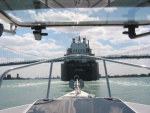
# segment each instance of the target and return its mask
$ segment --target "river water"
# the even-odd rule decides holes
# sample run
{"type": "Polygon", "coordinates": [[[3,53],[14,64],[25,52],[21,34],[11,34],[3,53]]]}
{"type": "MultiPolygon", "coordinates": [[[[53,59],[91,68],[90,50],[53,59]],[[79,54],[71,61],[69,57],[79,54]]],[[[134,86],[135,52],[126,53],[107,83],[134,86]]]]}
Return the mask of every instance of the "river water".
{"type": "MultiPolygon", "coordinates": [[[[31,103],[40,98],[45,98],[46,96],[47,91],[48,79],[31,79],[27,80],[4,80],[1,88],[0,89],[0,109],[3,109],[20,105],[27,104],[31,103]]],[[[128,78],[110,78],[110,85],[111,89],[112,97],[117,97],[125,101],[135,102],[137,103],[150,105],[150,77],[136,77],[132,78],[130,77],[128,78]]],[[[105,78],[101,78],[101,79],[97,81],[93,81],[85,82],[85,87],[82,89],[88,93],[93,94],[99,97],[108,97],[108,94],[106,82],[105,78]]],[[[69,87],[67,82],[60,81],[60,79],[52,79],[50,94],[50,98],[57,98],[73,90],[69,88],[69,87]]]]}

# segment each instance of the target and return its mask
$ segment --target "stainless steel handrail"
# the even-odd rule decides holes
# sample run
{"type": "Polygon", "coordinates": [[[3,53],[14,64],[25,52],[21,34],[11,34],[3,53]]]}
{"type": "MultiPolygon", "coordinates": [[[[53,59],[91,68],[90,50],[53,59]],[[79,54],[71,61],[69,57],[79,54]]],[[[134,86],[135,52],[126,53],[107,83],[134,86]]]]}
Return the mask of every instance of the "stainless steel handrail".
{"type": "Polygon", "coordinates": [[[49,78],[47,90],[47,95],[46,97],[48,100],[49,96],[50,89],[51,81],[52,72],[53,64],[53,60],[51,63],[50,69],[49,78]]]}
{"type": "Polygon", "coordinates": [[[106,64],[105,60],[103,60],[104,67],[105,73],[107,84],[107,86],[109,97],[111,97],[111,92],[109,82],[109,78],[108,77],[106,64]]]}
{"type": "Polygon", "coordinates": [[[80,59],[85,58],[89,58],[99,60],[103,60],[105,72],[107,84],[108,92],[110,98],[111,96],[111,91],[110,89],[108,76],[107,72],[106,61],[120,64],[127,65],[135,67],[143,68],[148,69],[150,70],[150,67],[142,65],[135,64],[123,62],[114,60],[107,59],[100,57],[91,56],[82,54],[75,54],[73,55],[69,55],[62,57],[50,59],[42,61],[40,61],[38,62],[25,65],[12,68],[11,68],[7,70],[1,75],[0,80],[0,86],[1,86],[3,79],[6,75],[8,73],[15,70],[24,68],[29,67],[40,64],[44,63],[51,62],[51,66],[50,70],[49,79],[47,93],[46,98],[50,97],[49,96],[50,86],[51,82],[51,78],[52,70],[53,62],[59,60],[63,59],[64,60],[67,58],[82,58],[80,59]]]}
{"type": "Polygon", "coordinates": [[[24,68],[29,67],[40,64],[50,62],[64,58],[66,57],[61,57],[59,58],[49,59],[42,61],[37,62],[25,65],[14,67],[7,70],[1,75],[0,80],[0,88],[3,80],[3,79],[6,75],[8,73],[12,71],[24,68]]]}

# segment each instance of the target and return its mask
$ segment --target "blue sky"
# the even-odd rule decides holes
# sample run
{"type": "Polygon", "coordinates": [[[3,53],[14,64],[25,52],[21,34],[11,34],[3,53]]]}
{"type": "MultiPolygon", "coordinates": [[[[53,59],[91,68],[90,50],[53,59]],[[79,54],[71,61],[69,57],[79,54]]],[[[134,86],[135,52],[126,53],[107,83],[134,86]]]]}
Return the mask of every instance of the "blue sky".
{"type": "MultiPolygon", "coordinates": [[[[127,35],[123,35],[122,32],[124,29],[120,27],[106,27],[80,28],[82,29],[78,28],[67,27],[65,28],[51,28],[53,29],[48,28],[47,30],[43,31],[49,33],[49,36],[43,37],[41,41],[38,41],[34,40],[34,37],[30,28],[18,28],[17,30],[17,34],[13,35],[12,35],[5,33],[3,35],[0,39],[0,44],[4,45],[15,50],[27,53],[51,58],[64,56],[63,55],[66,53],[66,49],[70,46],[72,39],[73,38],[78,36],[85,37],[90,40],[90,46],[97,57],[98,56],[103,56],[108,55],[121,54],[126,53],[131,51],[132,52],[144,47],[150,47],[149,36],[145,37],[134,40],[129,39],[127,35]],[[114,28],[117,29],[117,33],[113,31],[114,28]]],[[[36,74],[35,71],[31,72],[30,70],[30,74],[20,74],[20,76],[30,77],[45,76],[43,77],[48,76],[49,68],[49,64],[44,64],[44,66],[40,67],[33,67],[33,70],[36,70],[36,74]]],[[[120,74],[123,72],[124,74],[128,74],[127,70],[132,70],[129,72],[134,73],[135,69],[130,67],[122,67],[119,65],[108,63],[108,67],[110,67],[109,72],[111,74],[120,74]]],[[[139,64],[144,65],[149,65],[150,64],[149,60],[122,60],[122,61],[139,64]]],[[[60,75],[60,63],[55,63],[54,66],[53,75],[55,76],[60,75]]],[[[135,70],[139,70],[135,73],[145,73],[143,72],[147,73],[149,72],[143,69],[142,70],[137,69],[135,70]]],[[[103,66],[100,61],[100,74],[104,74],[103,70],[103,66]]],[[[16,60],[20,60],[23,58],[18,55],[12,57],[16,57],[16,60]]],[[[8,67],[3,67],[4,68],[0,68],[2,73],[8,67]]],[[[27,70],[22,72],[26,73],[31,69],[24,69],[27,70]]],[[[21,73],[20,71],[16,71],[15,73],[14,71],[14,77],[18,72],[21,73]]],[[[9,58],[5,57],[4,58],[4,59],[9,60],[9,58]]],[[[143,26],[141,29],[145,29],[143,26]]],[[[146,51],[149,52],[148,48],[146,51]]]]}
{"type": "MultiPolygon", "coordinates": [[[[86,37],[90,42],[90,46],[92,50],[93,54],[94,52],[96,56],[117,55],[126,53],[127,54],[131,53],[136,54],[138,49],[139,50],[143,48],[148,48],[143,51],[144,52],[139,51],[139,55],[140,54],[150,53],[150,49],[148,49],[150,46],[150,40],[149,36],[144,37],[136,39],[129,39],[128,35],[123,35],[122,32],[128,30],[121,27],[111,26],[109,26],[105,27],[58,27],[48,28],[42,32],[50,34],[47,36],[43,36],[41,41],[39,41],[35,40],[33,35],[32,33],[33,31],[29,28],[22,28],[18,27],[17,29],[17,33],[14,35],[3,33],[2,37],[0,37],[0,45],[3,45],[8,47],[9,48],[26,53],[31,54],[37,55],[50,58],[59,57],[63,56],[66,52],[66,49],[71,46],[70,45],[73,37],[74,38],[80,36],[83,38],[86,37]]],[[[115,70],[119,67],[119,73],[124,72],[125,74],[129,72],[126,71],[130,69],[131,68],[124,69],[124,67],[117,66],[113,64],[110,63],[109,66],[113,65],[113,69],[111,66],[110,73],[115,74],[117,74],[115,70]]],[[[83,13],[81,14],[77,14],[81,20],[87,18],[90,20],[95,18],[87,11],[82,9],[78,12],[83,11],[83,13]]],[[[149,65],[150,67],[150,61],[148,60],[124,60],[124,61],[132,63],[137,63],[143,65],[149,65]]],[[[46,19],[45,15],[50,13],[41,14],[37,15],[34,11],[29,11],[33,16],[32,18],[36,19],[39,18],[42,20],[46,19]]],[[[136,31],[138,34],[144,32],[146,32],[150,30],[150,26],[141,26],[143,27],[139,27],[136,31]]],[[[5,49],[1,47],[0,50],[0,61],[10,60],[11,59],[7,57],[1,52],[5,49]]],[[[54,73],[55,77],[56,75],[60,75],[60,63],[57,63],[55,67],[54,73]]],[[[23,58],[13,52],[13,60],[23,60],[23,58]]],[[[117,14],[120,14],[115,7],[111,10],[105,9],[107,13],[108,12],[113,15],[113,11],[117,12],[117,14]]],[[[66,18],[68,13],[69,17],[67,18],[75,17],[76,15],[68,11],[64,13],[67,14],[63,17],[66,18]]],[[[5,22],[1,20],[0,19],[0,23],[3,23],[6,29],[8,29],[9,25],[5,22]]],[[[51,17],[56,16],[56,18],[58,14],[55,11],[54,15],[49,16],[51,17]]],[[[140,73],[147,73],[147,71],[143,70],[145,71],[140,71],[140,73]]],[[[1,68],[1,72],[5,70],[7,68],[5,67],[6,68],[1,68]]],[[[101,69],[103,68],[101,66],[100,68],[100,73],[104,74],[103,73],[101,69]]],[[[19,13],[15,14],[20,16],[22,14],[19,13]]],[[[22,18],[13,17],[19,20],[22,18]]],[[[132,67],[131,71],[135,72],[135,71],[132,67]]],[[[40,74],[36,76],[46,76],[40,74]]],[[[139,73],[138,69],[136,69],[137,73],[139,73]]],[[[50,70],[48,66],[47,71],[50,70]]],[[[95,10],[95,13],[97,13],[97,10],[95,10]]],[[[146,16],[146,13],[142,14],[146,16]]],[[[146,18],[149,18],[148,14],[146,18]]],[[[10,53],[10,50],[6,52],[10,53]]],[[[140,12],[137,16],[139,17],[140,12]]],[[[96,15],[95,19],[97,19],[96,15]]],[[[29,18],[24,18],[27,19],[29,18]]]]}

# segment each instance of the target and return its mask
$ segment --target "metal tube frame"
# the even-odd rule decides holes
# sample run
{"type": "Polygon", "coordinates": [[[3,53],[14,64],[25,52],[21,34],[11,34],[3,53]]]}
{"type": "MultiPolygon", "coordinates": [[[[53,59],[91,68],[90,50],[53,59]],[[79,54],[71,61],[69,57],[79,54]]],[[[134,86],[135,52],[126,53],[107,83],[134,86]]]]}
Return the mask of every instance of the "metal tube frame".
{"type": "Polygon", "coordinates": [[[48,0],[45,0],[46,6],[47,9],[48,7],[48,0]]]}
{"type": "Polygon", "coordinates": [[[103,60],[104,67],[105,73],[106,78],[107,86],[109,97],[111,97],[111,92],[109,82],[109,78],[108,77],[106,64],[105,60],[103,60]]]}
{"type": "Polygon", "coordinates": [[[3,80],[3,79],[6,75],[8,73],[15,70],[24,68],[29,67],[40,64],[44,63],[51,62],[50,72],[49,76],[49,80],[48,87],[49,87],[47,91],[47,98],[49,97],[49,93],[50,89],[51,78],[52,70],[53,62],[64,61],[66,57],[67,58],[77,58],[75,57],[84,58],[89,58],[97,60],[103,60],[105,72],[106,76],[107,84],[109,95],[109,97],[111,97],[111,93],[110,89],[108,76],[107,71],[106,63],[104,62],[108,61],[109,62],[121,64],[135,67],[144,68],[150,70],[150,67],[144,65],[140,65],[129,63],[118,61],[107,59],[100,57],[91,56],[87,55],[79,54],[75,54],[73,55],[69,55],[62,57],[50,59],[41,61],[38,62],[25,65],[12,68],[9,69],[4,72],[0,77],[0,88],[3,80]]]}
{"type": "Polygon", "coordinates": [[[48,100],[49,96],[50,88],[51,82],[51,78],[53,65],[53,61],[51,61],[50,69],[49,78],[47,90],[47,95],[46,97],[48,100]]]}
{"type": "Polygon", "coordinates": [[[108,0],[108,6],[110,6],[110,0],[108,0]]]}

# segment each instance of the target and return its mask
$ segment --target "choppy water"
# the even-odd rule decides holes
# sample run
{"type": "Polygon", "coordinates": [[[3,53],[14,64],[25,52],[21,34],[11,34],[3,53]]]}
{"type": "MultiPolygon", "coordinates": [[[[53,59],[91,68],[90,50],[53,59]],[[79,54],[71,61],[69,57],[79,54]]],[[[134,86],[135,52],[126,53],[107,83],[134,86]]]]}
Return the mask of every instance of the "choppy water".
{"type": "MultiPolygon", "coordinates": [[[[15,106],[32,103],[33,102],[37,99],[46,97],[47,85],[47,81],[49,80],[43,79],[39,80],[4,80],[1,88],[0,89],[0,109],[2,109],[15,106]]],[[[135,102],[137,103],[146,104],[150,105],[150,77],[141,77],[137,78],[111,78],[110,81],[112,95],[113,97],[117,97],[125,101],[135,102]]],[[[85,88],[84,86],[83,90],[89,93],[94,94],[99,97],[108,97],[108,94],[106,85],[106,81],[103,77],[101,80],[95,81],[85,82],[85,88]]],[[[59,80],[52,80],[51,89],[50,98],[57,98],[68,92],[73,91],[69,88],[68,87],[68,82],[64,82],[59,80]]]]}

